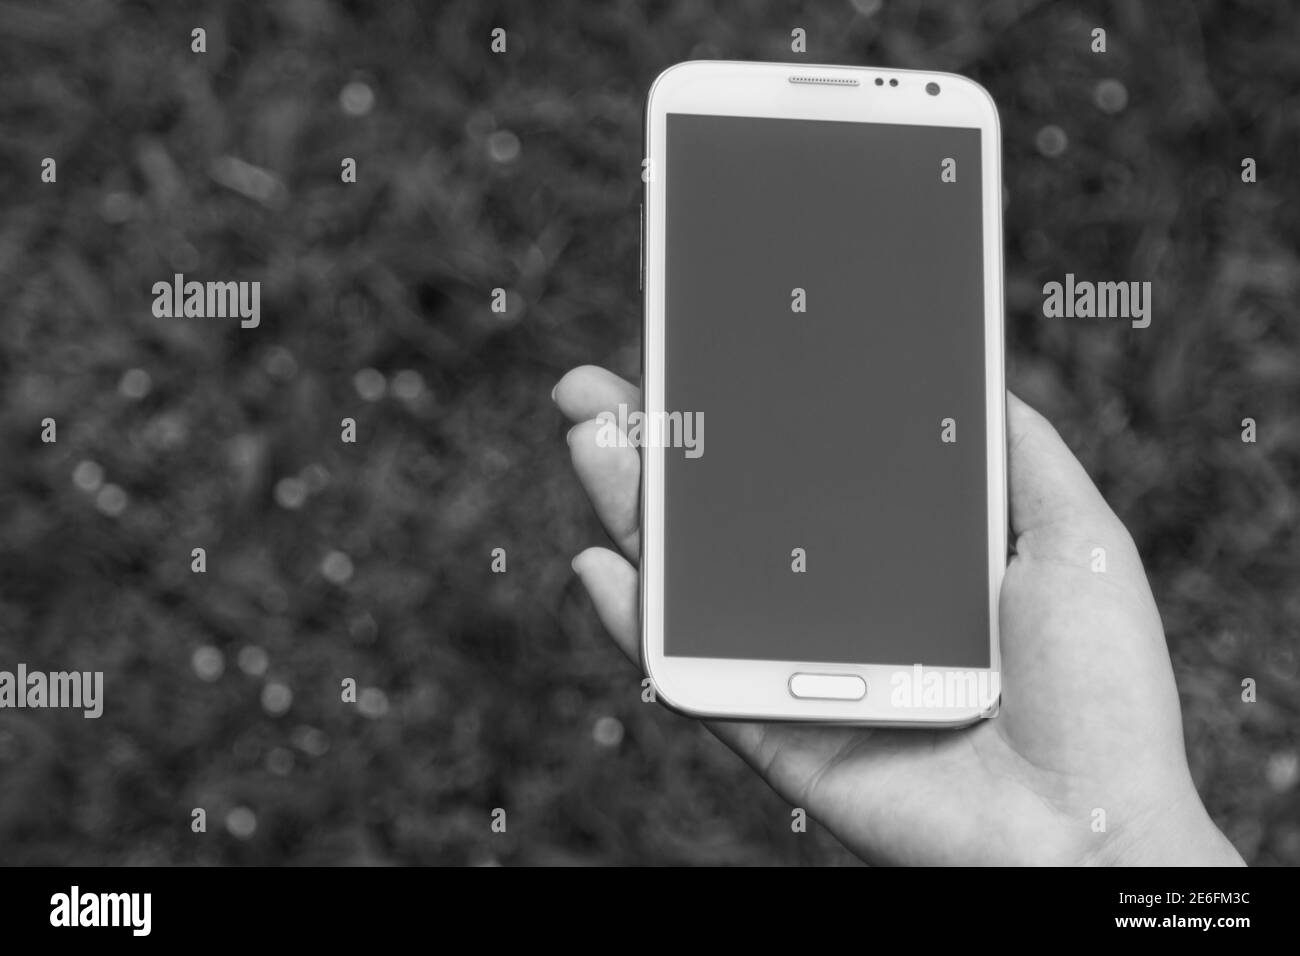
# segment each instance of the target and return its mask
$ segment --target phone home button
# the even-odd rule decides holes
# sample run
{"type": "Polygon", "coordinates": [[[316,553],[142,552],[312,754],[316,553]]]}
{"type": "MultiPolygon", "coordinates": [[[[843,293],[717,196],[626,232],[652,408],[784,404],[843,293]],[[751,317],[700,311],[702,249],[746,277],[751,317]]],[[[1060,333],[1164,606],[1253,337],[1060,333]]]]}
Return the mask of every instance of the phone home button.
{"type": "Polygon", "coordinates": [[[789,679],[788,688],[793,697],[805,699],[859,700],[865,697],[867,692],[867,685],[864,679],[858,676],[849,674],[827,674],[795,673],[789,679]]]}

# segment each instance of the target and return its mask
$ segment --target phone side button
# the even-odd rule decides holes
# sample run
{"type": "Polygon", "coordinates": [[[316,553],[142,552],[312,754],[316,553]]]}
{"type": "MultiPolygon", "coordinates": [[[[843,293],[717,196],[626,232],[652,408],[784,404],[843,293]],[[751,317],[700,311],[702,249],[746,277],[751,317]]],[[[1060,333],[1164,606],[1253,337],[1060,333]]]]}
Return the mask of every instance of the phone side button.
{"type": "Polygon", "coordinates": [[[788,689],[795,698],[808,699],[859,700],[866,696],[867,685],[864,679],[856,675],[844,674],[824,674],[796,673],[789,678],[788,689]]]}

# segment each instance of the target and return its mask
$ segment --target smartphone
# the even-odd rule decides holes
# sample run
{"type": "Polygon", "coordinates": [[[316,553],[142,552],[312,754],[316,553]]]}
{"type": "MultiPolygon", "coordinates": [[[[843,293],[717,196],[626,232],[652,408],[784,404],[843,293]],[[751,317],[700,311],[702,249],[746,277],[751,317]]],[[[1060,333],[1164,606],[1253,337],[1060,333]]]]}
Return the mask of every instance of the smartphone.
{"type": "Polygon", "coordinates": [[[620,428],[642,451],[641,652],[656,699],[681,712],[702,717],[898,726],[959,727],[995,713],[1000,688],[998,598],[1007,557],[1007,534],[1000,139],[997,109],[984,88],[958,75],[860,67],[696,61],[675,65],[656,78],[647,99],[643,174],[643,411],[620,412],[620,428]]]}

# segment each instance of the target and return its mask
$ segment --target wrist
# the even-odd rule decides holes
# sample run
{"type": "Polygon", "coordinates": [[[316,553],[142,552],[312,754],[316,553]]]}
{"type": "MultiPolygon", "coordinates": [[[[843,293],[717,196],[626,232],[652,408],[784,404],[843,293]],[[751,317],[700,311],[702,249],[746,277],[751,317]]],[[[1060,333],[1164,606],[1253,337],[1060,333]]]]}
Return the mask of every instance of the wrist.
{"type": "Polygon", "coordinates": [[[1091,865],[1121,866],[1245,866],[1244,860],[1212,820],[1190,782],[1179,798],[1156,801],[1144,810],[1134,814],[1113,832],[1101,850],[1088,861],[1091,865]]]}

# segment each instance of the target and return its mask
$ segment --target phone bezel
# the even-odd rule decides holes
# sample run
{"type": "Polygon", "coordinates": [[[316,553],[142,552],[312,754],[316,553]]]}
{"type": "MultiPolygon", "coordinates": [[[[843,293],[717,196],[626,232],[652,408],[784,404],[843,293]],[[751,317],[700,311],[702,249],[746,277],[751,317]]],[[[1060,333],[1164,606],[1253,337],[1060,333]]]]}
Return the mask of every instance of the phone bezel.
{"type": "MultiPolygon", "coordinates": [[[[647,97],[643,186],[643,403],[647,413],[663,412],[665,229],[667,171],[663,148],[668,113],[681,113],[979,128],[981,132],[983,229],[985,274],[985,344],[989,549],[990,678],[1000,680],[998,600],[1007,559],[1007,524],[1002,230],[1001,139],[996,107],[987,92],[972,80],[954,74],[861,67],[700,60],[678,64],[659,74],[647,97]],[[792,75],[811,79],[856,80],[857,84],[791,83],[792,75]],[[937,97],[924,91],[929,81],[941,84],[937,97]]],[[[996,702],[991,708],[893,707],[888,698],[889,680],[902,669],[896,665],[726,659],[671,656],[663,654],[663,564],[664,558],[663,447],[642,447],[641,544],[641,661],[658,700],[683,713],[714,718],[832,722],[887,726],[961,726],[996,712],[996,702]],[[787,689],[792,673],[855,674],[868,682],[866,698],[852,701],[796,699],[787,689]]],[[[938,662],[921,662],[924,668],[955,670],[938,662]]]]}

